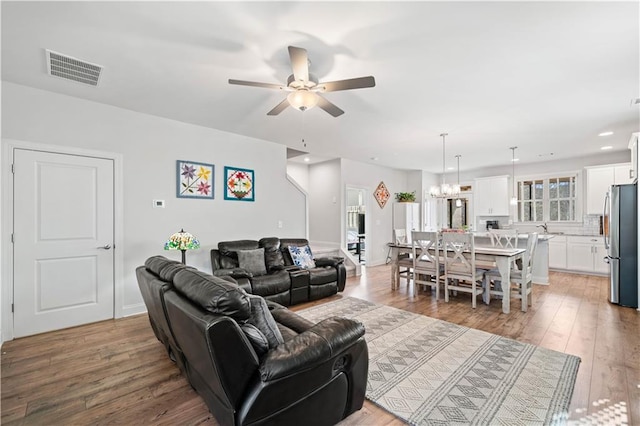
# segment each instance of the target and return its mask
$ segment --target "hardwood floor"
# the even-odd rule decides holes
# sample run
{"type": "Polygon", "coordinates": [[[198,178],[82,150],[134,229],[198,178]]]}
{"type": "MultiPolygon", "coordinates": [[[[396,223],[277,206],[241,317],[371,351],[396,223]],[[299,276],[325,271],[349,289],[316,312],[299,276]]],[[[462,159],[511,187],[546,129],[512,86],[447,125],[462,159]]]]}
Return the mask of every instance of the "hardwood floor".
{"type": "MultiPolygon", "coordinates": [[[[216,424],[203,402],[181,375],[153,334],[145,314],[13,340],[3,344],[1,362],[1,422],[6,425],[147,424],[216,424]]],[[[534,304],[526,314],[519,310],[519,301],[513,299],[511,314],[501,314],[501,300],[492,300],[489,306],[479,303],[475,311],[471,307],[470,295],[464,294],[452,297],[450,303],[437,302],[428,289],[410,297],[403,278],[399,290],[390,291],[390,269],[387,265],[367,269],[362,276],[349,278],[344,295],[356,297],[422,314],[582,357],[571,405],[571,419],[577,424],[640,424],[640,312],[607,303],[608,278],[552,272],[550,286],[534,286],[534,304]]],[[[343,421],[344,425],[402,425],[402,421],[366,400],[364,408],[343,421]]],[[[294,310],[344,297],[339,295],[296,307],[294,310]]]]}

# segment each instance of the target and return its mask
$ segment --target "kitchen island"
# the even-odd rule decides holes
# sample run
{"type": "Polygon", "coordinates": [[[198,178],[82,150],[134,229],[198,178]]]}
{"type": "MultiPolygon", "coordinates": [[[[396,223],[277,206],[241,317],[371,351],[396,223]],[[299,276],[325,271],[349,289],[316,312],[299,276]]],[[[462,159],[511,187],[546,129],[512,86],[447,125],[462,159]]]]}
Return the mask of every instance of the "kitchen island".
{"type": "MultiPolygon", "coordinates": [[[[554,234],[538,234],[538,242],[533,261],[532,278],[532,282],[536,284],[549,285],[549,239],[553,238],[554,234]]],[[[491,239],[488,232],[474,232],[476,244],[487,245],[491,245],[491,239]]],[[[526,248],[528,234],[524,233],[518,235],[518,248],[526,248]]]]}

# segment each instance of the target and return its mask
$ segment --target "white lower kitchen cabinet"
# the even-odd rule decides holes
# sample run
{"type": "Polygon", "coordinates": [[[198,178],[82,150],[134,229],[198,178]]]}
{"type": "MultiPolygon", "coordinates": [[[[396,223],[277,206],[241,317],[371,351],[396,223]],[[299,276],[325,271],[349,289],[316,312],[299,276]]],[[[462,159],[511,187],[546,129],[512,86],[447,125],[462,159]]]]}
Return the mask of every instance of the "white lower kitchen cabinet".
{"type": "Polygon", "coordinates": [[[567,269],[567,249],[566,236],[556,235],[555,237],[549,240],[549,268],[560,269],[567,269]]]}
{"type": "Polygon", "coordinates": [[[606,252],[602,236],[568,236],[566,239],[566,261],[568,270],[591,273],[605,274],[609,272],[608,265],[603,259],[606,255],[606,252]]]}

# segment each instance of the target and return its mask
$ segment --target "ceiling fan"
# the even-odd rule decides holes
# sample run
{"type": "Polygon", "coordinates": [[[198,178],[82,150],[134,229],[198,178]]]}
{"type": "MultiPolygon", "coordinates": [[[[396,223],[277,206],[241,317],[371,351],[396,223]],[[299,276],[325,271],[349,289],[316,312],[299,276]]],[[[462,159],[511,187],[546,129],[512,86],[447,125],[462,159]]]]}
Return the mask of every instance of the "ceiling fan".
{"type": "Polygon", "coordinates": [[[229,84],[277,89],[291,92],[286,98],[272,109],[266,115],[277,115],[290,105],[301,111],[305,111],[317,105],[322,109],[334,117],[342,115],[344,111],[319,94],[321,93],[372,87],[375,87],[375,78],[371,76],[320,83],[316,77],[309,73],[309,62],[306,49],[292,46],[288,48],[293,74],[288,77],[286,86],[276,84],[230,79],[229,84]]]}

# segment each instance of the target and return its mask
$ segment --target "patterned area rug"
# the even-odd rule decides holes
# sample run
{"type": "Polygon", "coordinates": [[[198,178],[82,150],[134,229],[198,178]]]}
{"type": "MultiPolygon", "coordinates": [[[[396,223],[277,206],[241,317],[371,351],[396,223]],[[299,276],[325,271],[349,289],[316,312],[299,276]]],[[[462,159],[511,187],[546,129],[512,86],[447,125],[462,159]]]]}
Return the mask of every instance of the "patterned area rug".
{"type": "Polygon", "coordinates": [[[333,316],[339,316],[357,319],[365,325],[369,354],[369,371],[366,398],[413,425],[545,425],[566,423],[580,358],[424,316],[354,298],[348,297],[297,312],[313,322],[333,316]]]}

